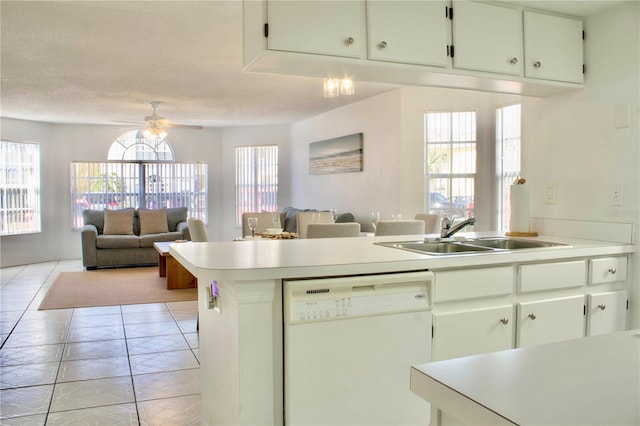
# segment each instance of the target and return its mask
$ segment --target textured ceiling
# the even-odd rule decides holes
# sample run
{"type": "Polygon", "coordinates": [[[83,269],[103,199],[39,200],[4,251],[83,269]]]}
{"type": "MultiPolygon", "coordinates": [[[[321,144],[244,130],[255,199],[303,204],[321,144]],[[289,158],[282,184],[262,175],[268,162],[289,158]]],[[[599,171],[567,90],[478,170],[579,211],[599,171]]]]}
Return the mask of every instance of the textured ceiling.
{"type": "MultiPolygon", "coordinates": [[[[52,1],[0,1],[1,31],[1,116],[5,117],[64,123],[110,124],[116,121],[140,121],[151,112],[149,101],[161,101],[158,113],[176,123],[209,126],[256,125],[291,123],[391,89],[396,86],[356,81],[356,96],[324,99],[321,92],[322,81],[318,78],[242,73],[242,1],[84,1],[74,2],[52,1]]],[[[586,14],[608,2],[570,2],[527,2],[535,4],[550,3],[574,8],[560,11],[586,14]]]]}

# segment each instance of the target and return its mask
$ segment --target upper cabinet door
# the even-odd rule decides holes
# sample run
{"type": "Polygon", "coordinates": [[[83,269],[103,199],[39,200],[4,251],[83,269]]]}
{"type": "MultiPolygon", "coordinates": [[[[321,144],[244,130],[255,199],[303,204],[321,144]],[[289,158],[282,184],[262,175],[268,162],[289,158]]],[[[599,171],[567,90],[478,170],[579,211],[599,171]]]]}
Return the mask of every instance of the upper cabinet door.
{"type": "Polygon", "coordinates": [[[522,37],[522,14],[521,10],[484,3],[453,0],[453,42],[454,48],[453,63],[455,68],[489,72],[512,75],[522,75],[523,42],[522,37]]]}
{"type": "Polygon", "coordinates": [[[365,8],[364,0],[358,1],[333,1],[329,0],[303,1],[289,1],[267,0],[268,37],[268,49],[356,58],[366,58],[365,8]]]}
{"type": "Polygon", "coordinates": [[[388,1],[369,0],[367,4],[368,58],[372,60],[445,67],[450,63],[446,53],[446,48],[450,38],[449,22],[445,14],[448,1],[443,0],[429,1],[388,1]]]}
{"type": "Polygon", "coordinates": [[[529,11],[524,11],[525,77],[577,83],[583,83],[583,41],[582,37],[583,25],[582,20],[551,15],[529,11]]]}

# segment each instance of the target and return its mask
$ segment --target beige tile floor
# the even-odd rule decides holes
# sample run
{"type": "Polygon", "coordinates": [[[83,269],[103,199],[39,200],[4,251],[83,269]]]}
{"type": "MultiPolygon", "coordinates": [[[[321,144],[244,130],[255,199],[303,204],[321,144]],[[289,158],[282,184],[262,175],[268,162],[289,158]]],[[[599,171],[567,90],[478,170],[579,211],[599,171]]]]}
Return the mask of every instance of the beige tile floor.
{"type": "Polygon", "coordinates": [[[0,269],[0,425],[191,425],[200,423],[200,405],[199,346],[196,328],[197,310],[196,302],[162,303],[38,311],[38,306],[59,271],[82,271],[81,261],[56,261],[0,269]]]}

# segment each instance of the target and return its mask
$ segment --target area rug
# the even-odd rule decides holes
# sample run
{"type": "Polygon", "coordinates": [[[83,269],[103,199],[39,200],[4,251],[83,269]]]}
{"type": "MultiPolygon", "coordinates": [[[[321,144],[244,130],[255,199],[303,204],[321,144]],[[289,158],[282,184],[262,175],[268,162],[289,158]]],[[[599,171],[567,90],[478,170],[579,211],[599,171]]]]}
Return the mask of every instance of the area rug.
{"type": "Polygon", "coordinates": [[[159,276],[157,267],[129,268],[74,272],[61,272],[51,286],[40,306],[39,310],[136,304],[184,301],[197,300],[197,289],[193,288],[188,289],[166,290],[166,278],[159,276]]]}

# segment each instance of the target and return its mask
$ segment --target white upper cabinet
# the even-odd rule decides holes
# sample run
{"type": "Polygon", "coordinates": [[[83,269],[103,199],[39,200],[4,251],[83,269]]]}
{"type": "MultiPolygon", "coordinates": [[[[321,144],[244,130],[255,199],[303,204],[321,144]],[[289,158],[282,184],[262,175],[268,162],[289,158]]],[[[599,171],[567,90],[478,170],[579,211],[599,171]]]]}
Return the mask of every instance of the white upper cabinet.
{"type": "Polygon", "coordinates": [[[577,19],[546,14],[530,11],[524,11],[525,77],[548,80],[577,83],[583,83],[583,24],[581,20],[577,19]]]}
{"type": "Polygon", "coordinates": [[[365,4],[364,0],[336,1],[327,0],[305,1],[286,1],[268,0],[267,5],[268,39],[268,49],[276,50],[336,56],[354,58],[366,58],[365,4]]]}
{"type": "Polygon", "coordinates": [[[449,20],[445,14],[449,1],[440,0],[430,1],[386,1],[368,0],[367,5],[368,57],[371,60],[444,67],[450,63],[446,53],[446,48],[450,38],[449,20]]]}
{"type": "Polygon", "coordinates": [[[521,10],[484,3],[453,0],[453,44],[454,48],[453,63],[454,68],[521,76],[522,72],[523,51],[522,14],[521,10]]]}

